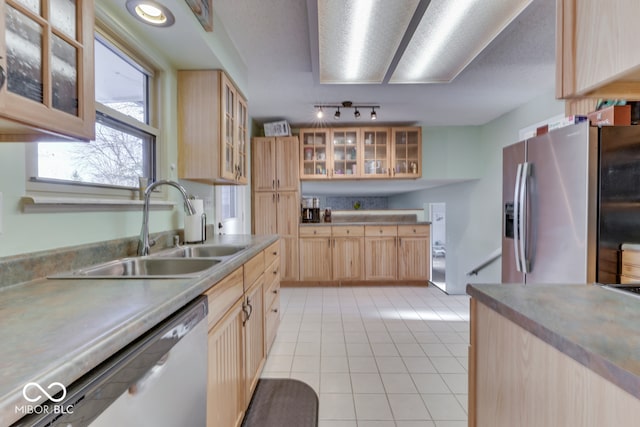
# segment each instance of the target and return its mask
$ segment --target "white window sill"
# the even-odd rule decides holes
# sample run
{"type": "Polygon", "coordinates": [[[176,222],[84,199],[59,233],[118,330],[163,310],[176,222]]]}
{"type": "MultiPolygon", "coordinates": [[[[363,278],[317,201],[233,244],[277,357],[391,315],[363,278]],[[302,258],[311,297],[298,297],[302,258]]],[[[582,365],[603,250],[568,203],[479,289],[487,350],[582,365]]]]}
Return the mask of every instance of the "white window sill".
{"type": "MultiPolygon", "coordinates": [[[[21,198],[21,202],[22,208],[24,213],[37,212],[71,212],[94,211],[141,211],[143,206],[143,200],[137,200],[115,199],[93,198],[57,197],[28,195],[21,198]]],[[[150,201],[150,209],[155,210],[172,210],[175,206],[175,201],[153,200],[150,201]]]]}

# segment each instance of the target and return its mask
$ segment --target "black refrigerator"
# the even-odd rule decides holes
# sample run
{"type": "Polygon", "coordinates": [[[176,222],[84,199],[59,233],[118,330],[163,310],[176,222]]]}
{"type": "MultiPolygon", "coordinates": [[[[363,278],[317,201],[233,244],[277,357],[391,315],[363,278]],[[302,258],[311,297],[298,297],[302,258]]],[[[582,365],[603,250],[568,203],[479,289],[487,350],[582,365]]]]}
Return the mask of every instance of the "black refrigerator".
{"type": "Polygon", "coordinates": [[[620,283],[621,267],[620,259],[622,248],[640,247],[640,126],[612,126],[599,129],[600,145],[598,223],[598,247],[597,282],[604,284],[613,284],[620,283]]]}

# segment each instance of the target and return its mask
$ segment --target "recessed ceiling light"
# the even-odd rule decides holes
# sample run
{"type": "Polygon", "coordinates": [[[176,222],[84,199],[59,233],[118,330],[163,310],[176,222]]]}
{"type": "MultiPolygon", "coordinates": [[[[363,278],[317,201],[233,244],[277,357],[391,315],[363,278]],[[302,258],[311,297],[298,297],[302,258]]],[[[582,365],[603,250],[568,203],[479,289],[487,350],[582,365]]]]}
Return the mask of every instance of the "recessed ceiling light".
{"type": "Polygon", "coordinates": [[[126,3],[126,7],[130,14],[140,21],[154,26],[163,27],[171,26],[175,22],[175,18],[169,9],[161,4],[151,0],[128,0],[126,3]]]}

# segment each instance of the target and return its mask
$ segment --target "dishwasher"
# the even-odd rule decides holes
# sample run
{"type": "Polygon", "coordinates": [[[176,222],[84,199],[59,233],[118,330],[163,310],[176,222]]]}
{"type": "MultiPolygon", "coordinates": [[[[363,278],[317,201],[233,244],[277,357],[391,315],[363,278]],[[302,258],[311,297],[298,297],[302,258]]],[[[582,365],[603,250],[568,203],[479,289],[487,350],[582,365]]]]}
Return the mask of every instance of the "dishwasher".
{"type": "Polygon", "coordinates": [[[39,414],[32,414],[20,420],[11,427],[43,427],[47,426],[72,427],[114,427],[190,427],[206,426],[207,340],[207,299],[203,296],[191,302],[141,337],[114,355],[83,377],[69,386],[64,400],[54,406],[71,409],[57,414],[51,401],[44,404],[50,408],[39,414]]]}

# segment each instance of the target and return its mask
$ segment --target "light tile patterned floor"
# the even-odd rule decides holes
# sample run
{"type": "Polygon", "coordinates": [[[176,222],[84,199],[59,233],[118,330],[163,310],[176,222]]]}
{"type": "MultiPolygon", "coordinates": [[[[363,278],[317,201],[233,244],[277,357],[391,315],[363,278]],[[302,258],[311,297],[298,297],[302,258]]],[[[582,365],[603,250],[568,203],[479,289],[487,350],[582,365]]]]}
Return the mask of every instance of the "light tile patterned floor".
{"type": "Polygon", "coordinates": [[[319,427],[467,427],[467,353],[469,330],[469,298],[463,295],[449,296],[434,287],[345,287],[341,288],[283,288],[281,294],[282,321],[275,341],[263,370],[262,377],[295,378],[310,384],[319,395],[319,427]]]}

